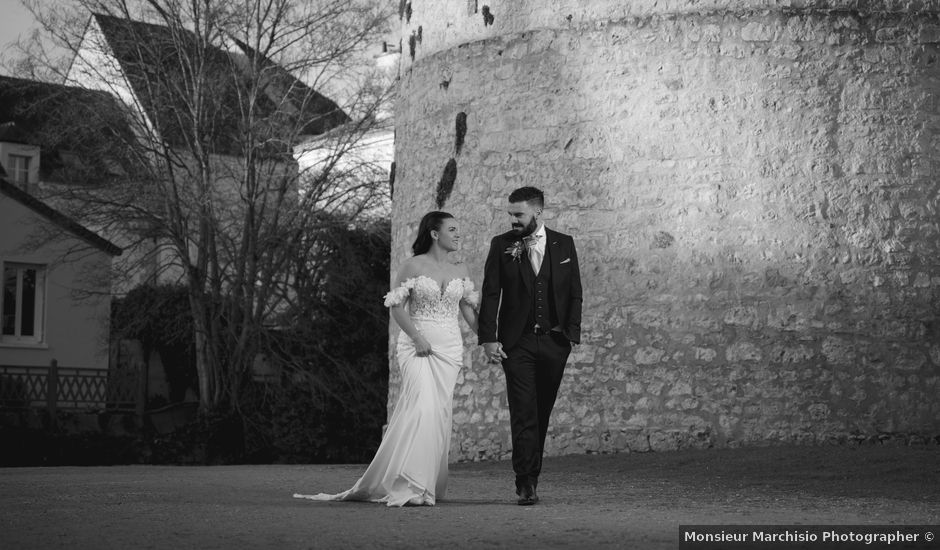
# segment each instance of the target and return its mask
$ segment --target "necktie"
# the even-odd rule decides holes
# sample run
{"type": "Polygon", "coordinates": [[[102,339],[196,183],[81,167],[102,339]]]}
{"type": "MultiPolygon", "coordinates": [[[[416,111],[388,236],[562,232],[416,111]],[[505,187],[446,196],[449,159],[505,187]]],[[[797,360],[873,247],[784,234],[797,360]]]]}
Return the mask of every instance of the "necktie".
{"type": "Polygon", "coordinates": [[[526,240],[530,260],[534,273],[538,276],[543,257],[543,253],[539,246],[540,239],[543,235],[530,235],[526,240]]]}

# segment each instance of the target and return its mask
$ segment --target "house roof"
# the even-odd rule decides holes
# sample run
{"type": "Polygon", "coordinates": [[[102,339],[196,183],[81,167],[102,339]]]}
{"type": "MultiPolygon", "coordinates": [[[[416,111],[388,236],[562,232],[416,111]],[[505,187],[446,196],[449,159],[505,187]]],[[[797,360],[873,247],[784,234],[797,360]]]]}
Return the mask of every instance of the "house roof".
{"type": "Polygon", "coordinates": [[[42,180],[72,183],[82,183],[89,180],[100,181],[111,175],[124,174],[133,167],[133,163],[124,157],[121,145],[133,139],[124,108],[108,93],[59,84],[17,78],[0,75],[0,141],[30,144],[40,146],[40,176],[42,180]],[[127,169],[115,172],[116,166],[127,169]]]}
{"type": "Polygon", "coordinates": [[[122,254],[121,248],[91,231],[80,224],[49,206],[45,203],[22,190],[2,177],[0,177],[0,193],[18,202],[90,244],[113,256],[118,256],[122,254]]]}
{"type": "Polygon", "coordinates": [[[0,142],[25,143],[29,143],[29,142],[26,132],[14,120],[4,122],[0,122],[0,142]]]}
{"type": "MultiPolygon", "coordinates": [[[[196,35],[186,31],[181,34],[167,27],[96,13],[93,17],[145,113],[165,141],[175,146],[185,145],[192,132],[185,117],[177,117],[181,102],[174,98],[176,85],[187,81],[178,54],[181,43],[188,48],[198,48],[196,35]]],[[[257,119],[265,121],[264,127],[274,141],[283,140],[282,151],[289,151],[294,129],[300,128],[300,134],[316,135],[349,121],[349,117],[336,103],[308,87],[285,70],[266,60],[262,60],[271,77],[257,105],[257,119]]],[[[242,53],[228,52],[217,46],[209,46],[206,50],[210,78],[203,83],[211,88],[206,95],[208,119],[204,121],[212,130],[211,146],[217,154],[241,154],[244,118],[240,112],[249,78],[250,61],[255,53],[244,44],[235,41],[242,53]]]]}
{"type": "Polygon", "coordinates": [[[276,103],[280,101],[288,106],[292,115],[300,118],[304,125],[301,134],[308,136],[322,135],[353,120],[332,100],[312,89],[278,64],[255,51],[245,43],[237,39],[233,39],[233,43],[239,48],[247,60],[256,60],[265,68],[268,79],[265,90],[269,98],[276,103]]]}

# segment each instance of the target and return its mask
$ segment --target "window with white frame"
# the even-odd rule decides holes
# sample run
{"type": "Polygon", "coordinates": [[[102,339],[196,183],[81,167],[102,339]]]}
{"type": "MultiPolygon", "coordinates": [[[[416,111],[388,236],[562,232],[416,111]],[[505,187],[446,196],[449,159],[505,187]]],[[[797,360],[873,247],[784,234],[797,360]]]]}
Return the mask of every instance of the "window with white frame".
{"type": "Polygon", "coordinates": [[[42,341],[45,279],[46,267],[41,265],[4,262],[3,267],[3,289],[0,307],[2,311],[2,332],[0,332],[0,339],[4,342],[38,343],[42,341]]]}
{"type": "Polygon", "coordinates": [[[8,157],[8,167],[7,171],[12,181],[25,190],[26,190],[30,182],[30,172],[32,157],[26,155],[10,154],[8,157]]]}

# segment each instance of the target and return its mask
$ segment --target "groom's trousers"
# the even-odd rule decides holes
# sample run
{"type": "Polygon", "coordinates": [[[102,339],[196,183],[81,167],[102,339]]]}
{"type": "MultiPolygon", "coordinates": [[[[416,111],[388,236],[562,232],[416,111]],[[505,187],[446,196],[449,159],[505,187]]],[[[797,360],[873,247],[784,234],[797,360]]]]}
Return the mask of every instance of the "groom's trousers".
{"type": "Polygon", "coordinates": [[[512,438],[512,460],[517,490],[526,483],[537,486],[549,420],[562,378],[566,362],[571,350],[571,344],[561,332],[552,331],[547,333],[525,332],[513,348],[506,350],[507,356],[502,363],[506,379],[512,438]]]}

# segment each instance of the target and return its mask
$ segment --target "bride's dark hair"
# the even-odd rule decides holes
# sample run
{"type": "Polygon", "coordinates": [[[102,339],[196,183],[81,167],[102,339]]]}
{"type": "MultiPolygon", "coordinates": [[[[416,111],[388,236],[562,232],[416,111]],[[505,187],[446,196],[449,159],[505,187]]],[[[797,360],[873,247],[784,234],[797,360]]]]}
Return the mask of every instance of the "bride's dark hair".
{"type": "Polygon", "coordinates": [[[419,225],[417,236],[412,246],[414,255],[418,255],[426,253],[430,248],[433,241],[431,235],[431,231],[440,230],[444,220],[454,218],[450,213],[439,211],[431,211],[424,215],[419,225]]]}

